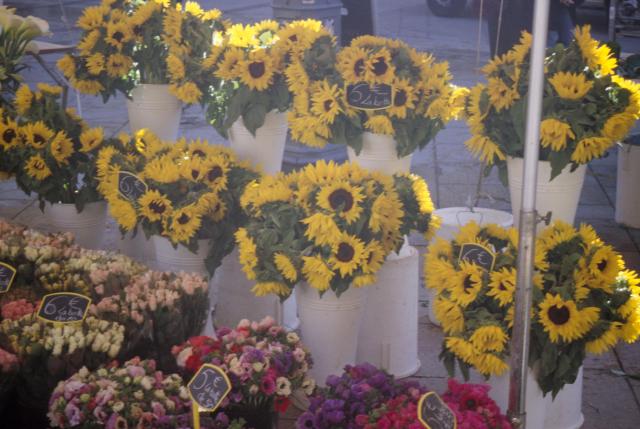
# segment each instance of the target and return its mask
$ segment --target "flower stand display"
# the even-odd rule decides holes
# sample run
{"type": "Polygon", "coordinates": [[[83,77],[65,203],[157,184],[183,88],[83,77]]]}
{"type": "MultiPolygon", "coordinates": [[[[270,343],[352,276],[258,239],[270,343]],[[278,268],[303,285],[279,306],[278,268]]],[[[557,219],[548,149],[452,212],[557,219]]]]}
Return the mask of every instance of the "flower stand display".
{"type": "MultiPolygon", "coordinates": [[[[511,213],[493,209],[478,207],[474,207],[470,209],[466,207],[450,207],[450,208],[435,209],[434,214],[440,218],[440,226],[435,233],[434,239],[439,238],[450,240],[455,236],[461,227],[472,221],[481,226],[489,224],[496,224],[503,228],[508,228],[513,226],[513,217],[511,213]]],[[[428,315],[429,321],[439,327],[440,323],[437,319],[434,312],[434,307],[435,293],[434,289],[429,287],[425,278],[425,283],[426,291],[429,303],[428,308],[428,315]]]]}
{"type": "Polygon", "coordinates": [[[367,303],[364,312],[364,317],[358,337],[357,362],[368,362],[388,372],[398,378],[408,377],[418,371],[421,365],[418,355],[418,318],[419,260],[418,251],[414,247],[405,245],[399,253],[391,253],[376,275],[377,280],[368,290],[367,303]]]}
{"type": "Polygon", "coordinates": [[[286,113],[280,112],[274,110],[266,114],[264,123],[261,127],[257,128],[254,135],[245,127],[241,116],[236,120],[228,131],[229,140],[231,149],[235,152],[239,159],[250,162],[254,167],[258,167],[266,174],[275,174],[281,170],[283,156],[287,135],[288,126],[287,124],[286,113]]]}
{"type": "Polygon", "coordinates": [[[107,216],[107,204],[104,200],[99,202],[87,203],[84,207],[82,212],[78,213],[75,204],[55,204],[47,205],[45,212],[46,219],[49,223],[49,230],[56,232],[69,232],[73,233],[76,243],[83,247],[91,249],[101,249],[103,241],[107,216]]]}
{"type": "Polygon", "coordinates": [[[175,141],[178,135],[182,111],[182,102],[174,95],[170,93],[168,84],[140,84],[131,90],[131,100],[127,99],[127,108],[128,112],[130,129],[134,133],[142,129],[148,129],[155,134],[162,140],[171,141],[175,141]]]}
{"type": "Polygon", "coordinates": [[[622,142],[618,148],[615,213],[615,221],[623,225],[634,228],[640,228],[640,193],[637,186],[640,181],[640,136],[636,135],[622,142]]]}
{"type": "MultiPolygon", "coordinates": [[[[582,164],[572,173],[567,165],[557,177],[550,181],[551,173],[551,164],[547,161],[538,161],[538,172],[536,188],[536,208],[540,216],[544,216],[551,211],[551,220],[561,220],[571,224],[574,222],[586,172],[586,164],[582,164]]],[[[521,199],[523,184],[523,158],[507,157],[507,163],[509,186],[514,223],[517,225],[519,221],[519,209],[521,205],[521,199]]]]}
{"type": "Polygon", "coordinates": [[[358,155],[353,148],[348,146],[347,151],[350,162],[358,163],[362,167],[374,171],[379,171],[386,174],[403,173],[407,173],[410,171],[412,155],[402,157],[398,157],[397,148],[397,143],[392,136],[368,132],[364,132],[362,136],[363,143],[361,152],[358,155]]]}

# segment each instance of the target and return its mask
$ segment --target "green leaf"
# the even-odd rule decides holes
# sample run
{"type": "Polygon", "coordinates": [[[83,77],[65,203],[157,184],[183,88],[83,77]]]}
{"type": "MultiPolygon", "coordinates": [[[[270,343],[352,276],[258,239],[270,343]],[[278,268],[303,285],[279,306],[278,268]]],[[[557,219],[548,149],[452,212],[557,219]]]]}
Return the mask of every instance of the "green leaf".
{"type": "Polygon", "coordinates": [[[566,166],[571,160],[571,153],[568,151],[563,151],[557,152],[552,150],[549,155],[549,160],[551,167],[551,176],[550,180],[552,180],[559,175],[566,166]]]}
{"type": "Polygon", "coordinates": [[[268,113],[266,105],[262,104],[252,104],[242,115],[244,124],[247,129],[251,134],[255,137],[256,130],[264,124],[266,115],[268,113]]]}

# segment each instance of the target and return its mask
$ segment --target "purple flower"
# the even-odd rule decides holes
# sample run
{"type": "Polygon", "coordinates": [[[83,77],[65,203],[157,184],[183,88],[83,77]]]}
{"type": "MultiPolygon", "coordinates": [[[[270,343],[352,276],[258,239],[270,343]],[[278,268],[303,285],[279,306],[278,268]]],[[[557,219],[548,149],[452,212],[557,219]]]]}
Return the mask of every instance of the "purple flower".
{"type": "Polygon", "coordinates": [[[73,402],[69,402],[65,408],[65,415],[68,421],[70,426],[76,426],[80,424],[83,418],[81,411],[73,402]]]}
{"type": "Polygon", "coordinates": [[[304,413],[297,419],[296,424],[296,429],[312,429],[318,427],[314,424],[315,420],[315,416],[310,412],[308,411],[304,413]]]}

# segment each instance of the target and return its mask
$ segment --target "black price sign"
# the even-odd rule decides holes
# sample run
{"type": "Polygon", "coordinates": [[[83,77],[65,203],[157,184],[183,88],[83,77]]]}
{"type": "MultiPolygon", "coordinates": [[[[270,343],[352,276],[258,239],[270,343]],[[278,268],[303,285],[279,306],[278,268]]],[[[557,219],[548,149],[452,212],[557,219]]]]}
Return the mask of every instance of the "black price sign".
{"type": "Polygon", "coordinates": [[[68,292],[47,294],[43,299],[38,310],[37,317],[45,321],[57,323],[72,323],[84,321],[91,303],[91,299],[85,296],[79,294],[68,292]]]}
{"type": "Polygon", "coordinates": [[[422,396],[418,403],[418,420],[428,429],[457,429],[457,423],[455,415],[453,412],[435,392],[429,392],[422,396]]]}
{"type": "Polygon", "coordinates": [[[203,364],[190,381],[187,386],[190,395],[193,402],[195,402],[201,411],[206,411],[211,412],[216,410],[231,390],[231,383],[226,374],[220,367],[209,364],[203,364]]]}
{"type": "Polygon", "coordinates": [[[16,274],[16,269],[12,266],[2,262],[0,262],[0,293],[4,293],[8,292],[15,278],[16,274]]]}
{"type": "Polygon", "coordinates": [[[492,272],[495,261],[495,255],[493,251],[481,245],[473,243],[462,244],[458,261],[464,261],[475,264],[479,266],[488,272],[492,272]]]}
{"type": "Polygon", "coordinates": [[[383,110],[393,105],[393,87],[386,84],[370,84],[366,82],[360,82],[346,86],[346,100],[348,105],[355,108],[363,110],[383,110]]]}
{"type": "Polygon", "coordinates": [[[136,202],[147,190],[147,186],[145,182],[131,172],[124,171],[120,171],[118,175],[118,192],[126,199],[132,202],[136,202]]]}

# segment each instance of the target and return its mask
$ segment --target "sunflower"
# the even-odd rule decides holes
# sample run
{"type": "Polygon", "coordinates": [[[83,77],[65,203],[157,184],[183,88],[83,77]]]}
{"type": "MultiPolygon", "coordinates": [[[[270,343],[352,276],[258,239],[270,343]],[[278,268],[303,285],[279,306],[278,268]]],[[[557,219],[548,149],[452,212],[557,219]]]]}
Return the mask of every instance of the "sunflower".
{"type": "Polygon", "coordinates": [[[634,124],[636,119],[632,114],[622,113],[611,116],[605,123],[602,132],[603,136],[608,138],[613,141],[620,141],[627,135],[630,129],[634,124]]]}
{"type": "Polygon", "coordinates": [[[157,190],[149,190],[139,198],[138,203],[140,207],[140,214],[152,222],[159,221],[171,216],[172,212],[172,205],[170,200],[164,195],[157,190]]]}
{"type": "Polygon", "coordinates": [[[352,274],[364,261],[365,254],[364,249],[364,243],[358,238],[345,233],[342,233],[335,242],[331,243],[332,253],[329,259],[329,262],[333,270],[338,270],[343,278],[352,274]]]}
{"type": "Polygon", "coordinates": [[[325,291],[330,288],[330,284],[335,274],[322,258],[317,256],[303,256],[302,259],[303,260],[302,271],[304,277],[311,287],[321,292],[325,291]]]}
{"type": "Polygon", "coordinates": [[[85,57],[89,57],[93,54],[93,50],[99,40],[101,39],[102,35],[99,30],[92,30],[83,37],[77,44],[77,48],[81,56],[85,57]]]}
{"type": "Polygon", "coordinates": [[[554,295],[547,293],[544,299],[539,305],[538,321],[542,326],[545,332],[547,332],[551,341],[556,343],[562,340],[566,342],[571,342],[582,338],[593,326],[599,320],[599,308],[595,307],[586,307],[580,311],[573,300],[564,301],[559,295],[554,295]]]}
{"type": "Polygon", "coordinates": [[[182,242],[188,242],[195,236],[200,228],[202,215],[198,209],[198,207],[193,204],[174,210],[168,222],[168,228],[165,228],[169,234],[170,239],[175,243],[182,242]]]}
{"type": "Polygon", "coordinates": [[[617,65],[617,61],[613,58],[610,57],[611,51],[606,45],[600,46],[598,41],[593,39],[590,34],[590,25],[585,25],[581,27],[576,27],[574,35],[575,36],[575,40],[579,47],[583,58],[588,65],[592,70],[596,70],[599,68],[602,75],[610,75],[617,65]]]}
{"type": "Polygon", "coordinates": [[[26,142],[30,144],[33,148],[38,149],[42,149],[55,135],[54,131],[49,128],[42,121],[38,121],[34,123],[29,123],[20,130],[26,142]]]}
{"type": "Polygon", "coordinates": [[[167,63],[167,70],[172,80],[182,80],[185,76],[185,66],[181,59],[175,55],[169,54],[166,61],[167,63]]]}
{"type": "Polygon", "coordinates": [[[338,54],[337,59],[337,67],[339,71],[346,83],[356,83],[364,80],[366,75],[371,71],[372,63],[369,61],[370,51],[362,48],[350,46],[350,47],[342,49],[338,54]]]}
{"type": "Polygon", "coordinates": [[[243,51],[239,48],[235,47],[230,47],[224,54],[222,61],[220,61],[218,68],[215,72],[215,76],[221,79],[226,80],[232,80],[238,77],[238,67],[241,62],[245,60],[245,56],[243,51]]]}
{"type": "Polygon", "coordinates": [[[471,343],[462,338],[454,337],[445,337],[444,343],[446,348],[457,357],[463,361],[467,363],[471,363],[475,355],[477,355],[477,352],[471,343]]]}
{"type": "Polygon", "coordinates": [[[407,109],[415,109],[415,102],[417,99],[416,90],[411,85],[409,79],[397,79],[394,83],[395,92],[393,98],[393,103],[387,110],[388,114],[391,116],[405,119],[407,115],[407,109]]]}
{"type": "Polygon", "coordinates": [[[70,55],[66,54],[57,61],[56,65],[67,79],[70,79],[75,76],[76,64],[73,57],[70,55]]]}
{"type": "Polygon", "coordinates": [[[77,19],[76,26],[86,31],[98,29],[103,25],[104,21],[104,17],[109,11],[109,9],[101,5],[97,6],[89,6],[84,9],[82,15],[77,19]]]}
{"type": "Polygon", "coordinates": [[[28,176],[36,180],[41,181],[51,176],[52,174],[44,159],[39,155],[34,155],[28,159],[25,166],[25,171],[28,176]]]}
{"type": "Polygon", "coordinates": [[[112,21],[107,24],[107,31],[105,39],[106,43],[107,43],[115,48],[119,51],[121,51],[125,43],[126,43],[132,39],[133,35],[131,28],[126,21],[118,21],[116,22],[112,21]]]}
{"type": "Polygon", "coordinates": [[[499,353],[505,350],[505,346],[508,339],[508,335],[501,327],[493,325],[488,325],[486,326],[482,326],[476,329],[470,336],[469,340],[478,351],[485,352],[497,352],[499,353]]]}
{"type": "Polygon", "coordinates": [[[256,28],[251,25],[244,25],[239,23],[231,26],[227,31],[228,43],[232,46],[240,48],[247,48],[258,45],[258,41],[256,37],[256,28]]]}
{"type": "Polygon", "coordinates": [[[15,95],[14,105],[16,109],[16,112],[20,115],[25,115],[31,107],[34,96],[28,85],[21,85],[16,92],[15,95]]]}
{"type": "Polygon", "coordinates": [[[508,364],[503,360],[496,356],[490,353],[482,353],[472,357],[471,363],[477,371],[486,376],[494,375],[499,376],[506,372],[509,368],[508,364]]]}
{"type": "Polygon", "coordinates": [[[171,84],[169,87],[170,92],[174,95],[181,101],[187,104],[193,104],[199,102],[202,96],[202,92],[194,82],[186,82],[180,85],[175,84],[171,84]]]}
{"type": "Polygon", "coordinates": [[[408,176],[411,180],[412,190],[414,194],[415,198],[418,203],[419,211],[422,214],[429,214],[433,212],[435,208],[431,199],[427,183],[423,178],[417,175],[413,174],[409,174],[408,176]]]}
{"type": "Polygon", "coordinates": [[[341,181],[337,181],[322,187],[316,197],[316,202],[319,207],[332,213],[336,213],[350,224],[357,221],[363,209],[361,205],[364,197],[361,187],[352,185],[346,180],[341,181]]]}
{"type": "Polygon", "coordinates": [[[245,60],[241,60],[237,66],[237,72],[241,81],[251,89],[261,91],[266,90],[273,81],[274,69],[273,61],[266,50],[261,49],[250,52],[245,60]]]}
{"type": "Polygon", "coordinates": [[[125,231],[132,230],[136,226],[138,219],[136,211],[132,204],[120,198],[113,198],[109,200],[109,210],[114,219],[118,222],[119,226],[125,231]]]}
{"type": "Polygon", "coordinates": [[[51,142],[50,149],[52,155],[58,164],[67,164],[69,157],[73,154],[74,148],[74,144],[68,137],[65,131],[59,131],[55,136],[51,142]]]}
{"type": "Polygon", "coordinates": [[[543,120],[540,127],[540,136],[542,147],[551,147],[551,149],[558,152],[562,151],[566,148],[568,139],[574,139],[575,135],[571,129],[571,125],[567,123],[554,118],[548,118],[543,120]]]}
{"type": "Polygon", "coordinates": [[[382,266],[385,260],[386,254],[381,244],[377,241],[373,240],[366,244],[364,251],[364,261],[362,267],[363,273],[368,274],[373,274],[377,272],[382,266]]]}
{"type": "Polygon", "coordinates": [[[377,51],[370,54],[368,60],[367,58],[368,63],[366,67],[367,72],[365,76],[369,82],[388,84],[392,83],[395,76],[395,67],[392,62],[390,53],[386,48],[382,48],[377,51]]]}
{"type": "Polygon", "coordinates": [[[462,307],[455,302],[447,299],[441,296],[437,296],[434,303],[434,311],[436,319],[440,322],[445,333],[453,335],[462,333],[465,327],[464,313],[462,307]]]}
{"type": "Polygon", "coordinates": [[[516,280],[516,269],[503,267],[501,270],[491,272],[490,275],[489,289],[487,295],[492,297],[497,301],[502,308],[513,303],[516,280]]]}
{"type": "Polygon", "coordinates": [[[132,58],[122,54],[116,53],[108,57],[106,63],[106,70],[108,75],[112,77],[122,77],[128,74],[133,64],[132,58]]]}
{"type": "Polygon", "coordinates": [[[372,133],[390,135],[394,135],[394,129],[393,124],[389,118],[385,115],[372,114],[364,124],[365,128],[372,132],[372,133]]]}
{"type": "Polygon", "coordinates": [[[578,142],[571,156],[571,161],[581,164],[586,164],[591,160],[603,156],[607,149],[609,149],[612,145],[613,141],[606,137],[598,137],[595,136],[591,137],[586,137],[578,141],[578,142]]]}
{"type": "Polygon", "coordinates": [[[18,127],[15,121],[7,120],[9,121],[0,121],[0,147],[3,147],[5,149],[9,149],[14,147],[18,145],[21,141],[18,127]]]}
{"type": "Polygon", "coordinates": [[[255,296],[259,297],[266,296],[272,294],[277,295],[281,297],[288,297],[291,293],[291,289],[285,284],[277,282],[259,282],[254,286],[252,287],[251,291],[255,296]]]}
{"type": "Polygon", "coordinates": [[[103,54],[98,52],[98,53],[93,54],[86,59],[86,66],[88,71],[91,75],[98,76],[101,72],[105,70],[105,58],[103,54]]]}
{"type": "Polygon", "coordinates": [[[446,280],[449,291],[450,290],[452,299],[463,307],[466,307],[476,299],[483,285],[482,276],[483,278],[483,269],[476,265],[462,260],[459,267],[460,271],[453,277],[446,280]]]}
{"type": "Polygon", "coordinates": [[[166,184],[176,182],[180,177],[180,170],[172,158],[164,156],[166,157],[152,158],[145,166],[143,172],[144,176],[152,180],[162,184],[166,184]]]}
{"type": "Polygon", "coordinates": [[[498,161],[505,161],[506,157],[498,145],[488,137],[483,135],[474,135],[469,139],[464,142],[464,143],[471,153],[481,161],[490,165],[498,161]]]}
{"type": "Polygon", "coordinates": [[[102,127],[97,127],[88,129],[82,132],[79,138],[81,145],[80,151],[85,153],[90,152],[94,150],[99,147],[102,143],[104,138],[104,132],[102,127]]]}
{"type": "Polygon", "coordinates": [[[375,199],[371,208],[371,213],[368,224],[369,228],[375,233],[382,231],[389,230],[397,231],[400,227],[404,215],[402,202],[396,192],[383,192],[375,199]]]}
{"type": "Polygon", "coordinates": [[[598,283],[589,285],[592,287],[596,287],[609,288],[614,282],[620,270],[621,258],[619,254],[615,252],[611,246],[606,245],[599,248],[593,255],[589,263],[588,268],[590,273],[598,283]]]}
{"type": "Polygon", "coordinates": [[[278,252],[274,254],[274,262],[276,267],[282,276],[288,281],[292,283],[296,282],[298,278],[298,272],[295,266],[289,257],[283,253],[278,252]]]}
{"type": "Polygon", "coordinates": [[[495,109],[499,112],[512,106],[520,97],[520,95],[516,86],[509,86],[503,79],[496,77],[488,78],[487,91],[490,100],[495,109]]]}
{"type": "Polygon", "coordinates": [[[585,344],[585,350],[589,353],[596,354],[600,354],[604,353],[616,345],[620,336],[620,330],[623,324],[619,322],[611,322],[606,330],[598,337],[593,340],[589,341],[585,344]]]}
{"type": "Polygon", "coordinates": [[[582,98],[590,91],[594,84],[594,81],[589,81],[585,75],[581,73],[558,72],[548,79],[549,82],[555,90],[560,98],[571,100],[578,100],[582,98]]]}
{"type": "Polygon", "coordinates": [[[70,78],[70,82],[71,86],[75,88],[79,92],[84,94],[95,95],[104,89],[103,85],[100,82],[92,80],[86,80],[80,79],[70,78]]]}
{"type": "Polygon", "coordinates": [[[331,216],[319,212],[305,218],[301,221],[306,227],[305,236],[318,245],[323,245],[331,243],[337,240],[341,233],[335,222],[331,216]]]}
{"type": "Polygon", "coordinates": [[[254,241],[248,233],[247,228],[239,228],[235,234],[236,242],[238,245],[239,257],[239,261],[242,266],[242,269],[249,280],[254,280],[256,277],[254,270],[258,263],[256,253],[257,247],[254,241]]]}
{"type": "Polygon", "coordinates": [[[222,156],[207,157],[202,164],[202,181],[210,187],[212,191],[217,192],[227,189],[228,175],[230,167],[228,161],[222,156]]]}
{"type": "Polygon", "coordinates": [[[332,124],[338,114],[342,111],[339,100],[342,92],[338,87],[338,85],[332,85],[324,79],[311,97],[311,112],[323,123],[328,124],[332,124]]]}

